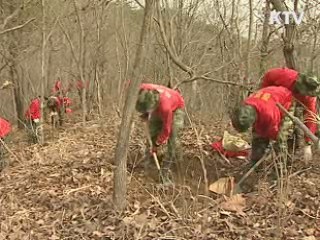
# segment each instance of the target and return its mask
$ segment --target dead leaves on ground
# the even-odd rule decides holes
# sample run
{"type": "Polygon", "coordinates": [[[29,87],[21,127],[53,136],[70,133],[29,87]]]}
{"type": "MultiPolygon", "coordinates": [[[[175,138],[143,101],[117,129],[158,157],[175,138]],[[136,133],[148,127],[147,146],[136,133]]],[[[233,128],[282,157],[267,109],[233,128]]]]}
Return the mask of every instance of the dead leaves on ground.
{"type": "MultiPolygon", "coordinates": [[[[292,178],[293,184],[292,203],[288,202],[280,207],[288,212],[280,215],[276,194],[271,193],[268,189],[257,196],[234,194],[234,179],[229,176],[210,185],[210,190],[220,196],[218,200],[198,195],[195,189],[158,189],[153,182],[147,181],[142,172],[132,172],[128,187],[128,209],[122,218],[114,215],[112,203],[112,168],[107,161],[113,157],[115,141],[114,121],[109,121],[103,130],[99,126],[88,128],[82,127],[70,129],[65,133],[61,133],[60,139],[46,147],[37,149],[30,148],[26,149],[17,144],[15,154],[26,160],[21,164],[17,162],[0,176],[0,239],[23,239],[26,235],[31,239],[120,239],[196,239],[215,239],[219,240],[242,239],[268,240],[273,239],[279,216],[283,218],[284,233],[287,240],[295,239],[310,240],[320,239],[318,215],[320,184],[318,175],[300,175],[292,178]]],[[[186,158],[193,161],[198,154],[199,145],[195,137],[187,132],[184,144],[186,158]]],[[[144,141],[143,134],[135,136],[131,141],[137,140],[130,151],[144,141]]],[[[220,174],[228,174],[227,169],[218,168],[220,174]]],[[[214,134],[205,132],[203,136],[207,135],[212,136],[214,134]]],[[[214,170],[208,166],[208,172],[214,170]]]]}
{"type": "Polygon", "coordinates": [[[224,177],[217,180],[217,181],[211,184],[210,183],[209,189],[210,191],[215,193],[220,194],[231,196],[233,194],[234,188],[234,181],[235,181],[234,177],[224,177]]]}
{"type": "Polygon", "coordinates": [[[219,206],[222,210],[236,213],[243,216],[245,215],[244,210],[246,207],[246,200],[243,196],[242,194],[232,194],[234,193],[235,181],[234,177],[224,177],[219,179],[215,182],[210,185],[209,188],[210,191],[221,195],[223,200],[219,205],[219,206]]]}
{"type": "Polygon", "coordinates": [[[220,208],[226,211],[234,212],[238,214],[238,215],[245,216],[244,210],[246,209],[246,200],[242,194],[236,194],[229,197],[224,196],[225,200],[225,201],[220,204],[220,208]]]}

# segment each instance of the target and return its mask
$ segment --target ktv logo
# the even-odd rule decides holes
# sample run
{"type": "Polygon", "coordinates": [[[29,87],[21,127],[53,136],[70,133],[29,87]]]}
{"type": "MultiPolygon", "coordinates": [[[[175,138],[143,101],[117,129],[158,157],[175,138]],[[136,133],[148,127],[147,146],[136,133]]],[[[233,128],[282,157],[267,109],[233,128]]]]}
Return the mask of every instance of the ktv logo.
{"type": "Polygon", "coordinates": [[[304,16],[304,12],[300,12],[300,13],[293,11],[278,11],[272,10],[274,11],[271,11],[269,19],[269,24],[274,25],[288,25],[291,23],[293,23],[299,25],[301,24],[304,16]]]}

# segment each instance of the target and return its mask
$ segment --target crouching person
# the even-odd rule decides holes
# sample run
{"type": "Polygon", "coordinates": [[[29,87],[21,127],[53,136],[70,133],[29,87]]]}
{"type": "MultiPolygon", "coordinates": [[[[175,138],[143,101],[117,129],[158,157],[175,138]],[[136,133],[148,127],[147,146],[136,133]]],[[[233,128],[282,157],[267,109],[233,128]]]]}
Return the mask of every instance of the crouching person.
{"type": "Polygon", "coordinates": [[[294,108],[292,92],[283,87],[266,87],[252,94],[242,102],[242,104],[233,111],[231,118],[233,127],[240,132],[245,132],[252,126],[252,145],[251,162],[252,166],[262,158],[270,146],[271,141],[276,141],[276,148],[277,152],[287,152],[287,140],[289,135],[293,133],[293,124],[289,118],[280,110],[276,104],[280,104],[291,113],[294,108]]]}
{"type": "Polygon", "coordinates": [[[34,143],[39,143],[39,135],[40,133],[38,131],[40,125],[41,113],[41,97],[39,96],[32,100],[25,114],[29,136],[33,144],[34,143]]]}
{"type": "Polygon", "coordinates": [[[184,100],[180,93],[169,88],[163,86],[152,84],[141,84],[138,100],[136,106],[136,110],[142,114],[142,116],[149,126],[149,133],[152,143],[151,149],[153,149],[147,153],[148,155],[145,161],[151,161],[153,152],[156,152],[159,146],[167,144],[168,150],[165,158],[162,162],[161,173],[163,184],[171,184],[170,170],[173,162],[181,160],[181,148],[179,138],[179,131],[183,128],[184,122],[184,100]]]}
{"type": "MultiPolygon", "coordinates": [[[[286,88],[290,90],[297,101],[304,106],[304,112],[303,112],[305,124],[312,133],[315,134],[317,130],[317,123],[316,119],[317,113],[317,96],[319,95],[320,81],[317,77],[309,74],[299,73],[298,71],[286,68],[274,68],[266,72],[263,78],[262,84],[262,88],[273,86],[281,86],[286,88]]],[[[312,159],[312,154],[311,145],[314,145],[309,137],[305,136],[304,156],[304,160],[307,162],[312,159]]]]}
{"type": "Polygon", "coordinates": [[[0,118],[0,137],[1,141],[0,146],[0,171],[5,167],[6,163],[5,159],[4,158],[5,151],[4,144],[5,139],[9,134],[10,133],[12,128],[10,122],[2,118],[0,118]]]}

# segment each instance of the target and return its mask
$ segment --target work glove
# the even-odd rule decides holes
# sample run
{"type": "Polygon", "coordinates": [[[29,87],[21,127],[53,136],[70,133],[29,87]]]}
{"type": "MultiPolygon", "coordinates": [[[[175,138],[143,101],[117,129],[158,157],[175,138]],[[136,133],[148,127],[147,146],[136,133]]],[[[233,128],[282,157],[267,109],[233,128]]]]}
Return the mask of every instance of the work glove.
{"type": "Polygon", "coordinates": [[[33,119],[34,124],[35,123],[39,123],[40,121],[40,119],[33,119]]]}
{"type": "Polygon", "coordinates": [[[311,145],[308,145],[304,146],[303,153],[304,151],[304,161],[307,163],[312,160],[312,156],[313,157],[311,145]]]}
{"type": "Polygon", "coordinates": [[[158,150],[157,146],[153,146],[150,150],[150,154],[153,155],[154,153],[157,154],[157,150],[158,150]]]}
{"type": "Polygon", "coordinates": [[[159,146],[167,144],[168,140],[169,139],[165,139],[160,136],[159,138],[158,136],[158,140],[157,138],[155,145],[159,147],[159,146]]]}
{"type": "Polygon", "coordinates": [[[149,113],[144,113],[140,115],[139,116],[142,121],[148,121],[149,119],[149,113]]]}

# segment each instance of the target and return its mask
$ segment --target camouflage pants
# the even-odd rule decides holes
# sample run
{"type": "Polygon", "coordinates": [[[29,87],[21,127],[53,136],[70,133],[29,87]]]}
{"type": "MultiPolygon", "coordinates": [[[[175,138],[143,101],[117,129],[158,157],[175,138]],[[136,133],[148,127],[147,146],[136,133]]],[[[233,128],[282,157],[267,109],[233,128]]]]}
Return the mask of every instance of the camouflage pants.
{"type": "MultiPolygon", "coordinates": [[[[166,155],[163,161],[162,160],[162,165],[161,167],[164,173],[168,172],[171,167],[172,163],[175,161],[181,161],[182,159],[181,145],[179,139],[179,133],[182,128],[183,128],[184,124],[184,111],[180,109],[179,109],[174,112],[174,114],[171,133],[167,146],[168,150],[166,155]]],[[[152,142],[154,146],[157,139],[162,130],[162,124],[163,126],[162,120],[158,117],[153,116],[155,117],[151,117],[150,122],[149,129],[152,142]]]]}
{"type": "Polygon", "coordinates": [[[47,107],[49,111],[50,121],[53,127],[57,127],[57,121],[59,121],[59,125],[62,126],[64,119],[64,117],[65,107],[63,103],[60,107],[58,103],[57,97],[53,96],[50,96],[47,102],[47,107]]]}
{"type": "MultiPolygon", "coordinates": [[[[0,171],[5,167],[6,163],[4,158],[5,150],[4,145],[3,147],[2,143],[0,143],[0,171]]],[[[1,140],[4,141],[4,139],[1,140]]]]}
{"type": "Polygon", "coordinates": [[[3,142],[5,142],[5,139],[3,138],[1,138],[2,142],[0,144],[0,173],[8,164],[8,160],[5,159],[5,156],[6,150],[2,143],[3,142]]]}
{"type": "Polygon", "coordinates": [[[39,139],[38,132],[37,133],[38,128],[40,125],[40,121],[38,122],[34,122],[33,120],[29,120],[27,123],[27,126],[28,130],[27,128],[29,138],[31,142],[35,144],[35,143],[39,143],[39,139]]]}
{"type": "Polygon", "coordinates": [[[61,106],[59,110],[54,109],[50,109],[50,114],[49,112],[50,117],[50,121],[52,126],[55,127],[57,127],[57,123],[59,123],[59,126],[62,126],[64,121],[64,115],[65,109],[66,108],[62,107],[61,106]]]}
{"type": "MultiPolygon", "coordinates": [[[[294,125],[291,119],[287,116],[285,116],[282,121],[281,124],[280,130],[278,134],[278,138],[276,143],[274,147],[275,147],[275,151],[279,153],[287,153],[288,149],[287,144],[289,137],[293,135],[294,129],[294,125]]],[[[252,147],[251,160],[252,164],[254,164],[260,160],[263,156],[270,146],[270,140],[259,136],[254,132],[253,131],[252,137],[253,135],[252,142],[252,147]]],[[[293,105],[289,110],[290,113],[293,114],[295,110],[295,104],[293,104],[293,105]]]]}

